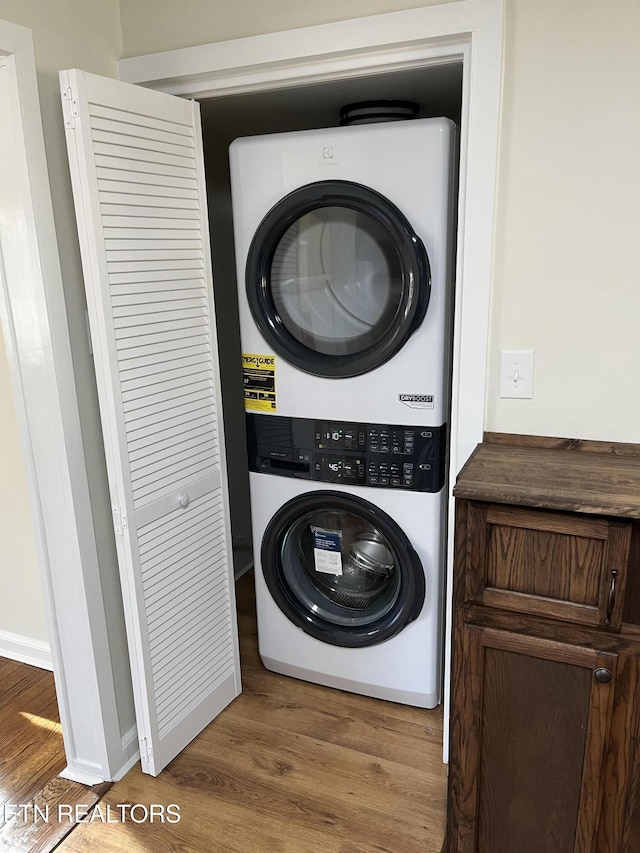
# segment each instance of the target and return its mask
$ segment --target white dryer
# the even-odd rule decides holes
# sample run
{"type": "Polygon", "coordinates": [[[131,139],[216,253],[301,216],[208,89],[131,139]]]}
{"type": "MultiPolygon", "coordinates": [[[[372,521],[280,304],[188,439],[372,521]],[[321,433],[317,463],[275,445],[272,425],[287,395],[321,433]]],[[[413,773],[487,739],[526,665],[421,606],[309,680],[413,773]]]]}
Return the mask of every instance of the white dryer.
{"type": "Polygon", "coordinates": [[[246,410],[296,417],[316,417],[320,410],[328,420],[439,426],[446,422],[449,403],[449,365],[456,131],[452,121],[439,118],[275,134],[236,140],[230,147],[231,178],[242,347],[244,355],[246,410]]]}
{"type": "Polygon", "coordinates": [[[441,700],[442,618],[443,494],[396,493],[391,490],[326,484],[252,473],[250,478],[254,543],[259,652],[266,667],[273,671],[336,688],[424,708],[434,708],[441,700]]]}
{"type": "Polygon", "coordinates": [[[331,686],[423,707],[434,707],[440,700],[444,547],[446,424],[448,410],[455,145],[455,127],[447,119],[428,119],[272,135],[234,141],[230,150],[233,208],[244,374],[260,655],[268,669],[331,686]]]}

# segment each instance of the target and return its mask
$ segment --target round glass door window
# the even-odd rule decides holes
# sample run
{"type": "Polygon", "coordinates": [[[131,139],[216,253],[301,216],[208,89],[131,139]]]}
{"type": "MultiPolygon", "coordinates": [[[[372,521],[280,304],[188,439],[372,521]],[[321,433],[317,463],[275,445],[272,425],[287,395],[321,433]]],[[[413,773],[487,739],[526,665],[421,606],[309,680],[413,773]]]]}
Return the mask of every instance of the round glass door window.
{"type": "Polygon", "coordinates": [[[357,184],[336,181],[308,185],[288,195],[268,213],[256,232],[249,251],[246,280],[248,300],[255,321],[275,351],[308,373],[337,377],[360,375],[385,362],[400,349],[425,316],[430,291],[430,268],[425,248],[401,212],[383,196],[357,184]]]}
{"type": "Polygon", "coordinates": [[[272,520],[264,536],[262,550],[262,567],[270,592],[285,615],[311,635],[328,643],[345,646],[371,645],[389,638],[397,633],[421,611],[425,596],[424,572],[418,558],[405,535],[389,516],[362,499],[334,492],[317,492],[301,496],[286,504],[272,520]]]}

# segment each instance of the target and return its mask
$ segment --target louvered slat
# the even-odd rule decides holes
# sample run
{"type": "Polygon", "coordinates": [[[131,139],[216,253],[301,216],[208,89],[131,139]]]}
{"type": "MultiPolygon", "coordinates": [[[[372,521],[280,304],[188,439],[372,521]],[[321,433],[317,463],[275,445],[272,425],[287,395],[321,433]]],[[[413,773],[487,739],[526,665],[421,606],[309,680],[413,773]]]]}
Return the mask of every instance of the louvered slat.
{"type": "Polygon", "coordinates": [[[83,260],[95,353],[101,410],[105,427],[107,464],[116,517],[127,515],[118,544],[139,730],[149,754],[143,754],[143,769],[156,774],[240,690],[227,504],[216,365],[205,198],[196,104],[79,72],[64,72],[64,90],[72,91],[78,106],[77,128],[67,128],[74,192],[79,209],[83,260]]]}
{"type": "Polygon", "coordinates": [[[164,353],[182,349],[187,346],[204,344],[208,343],[206,336],[201,335],[181,336],[172,336],[168,339],[165,339],[149,343],[140,343],[136,346],[119,346],[118,351],[121,357],[126,360],[126,359],[142,355],[153,355],[157,353],[164,353]]]}
{"type": "Polygon", "coordinates": [[[172,120],[138,112],[127,111],[119,107],[112,107],[94,100],[88,104],[88,111],[92,118],[91,123],[93,127],[93,119],[107,118],[113,121],[147,128],[151,130],[156,129],[174,133],[191,138],[193,134],[193,128],[182,120],[172,120]]]}

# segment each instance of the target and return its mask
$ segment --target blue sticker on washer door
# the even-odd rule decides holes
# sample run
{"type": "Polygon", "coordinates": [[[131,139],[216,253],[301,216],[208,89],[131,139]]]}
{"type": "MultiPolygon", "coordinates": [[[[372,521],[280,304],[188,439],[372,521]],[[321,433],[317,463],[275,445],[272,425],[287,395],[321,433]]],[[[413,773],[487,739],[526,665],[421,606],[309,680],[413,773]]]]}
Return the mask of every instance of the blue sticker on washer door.
{"type": "Polygon", "coordinates": [[[314,566],[316,571],[331,574],[338,576],[342,575],[342,567],[341,544],[342,535],[341,531],[331,530],[311,526],[313,538],[314,552],[314,566]]]}

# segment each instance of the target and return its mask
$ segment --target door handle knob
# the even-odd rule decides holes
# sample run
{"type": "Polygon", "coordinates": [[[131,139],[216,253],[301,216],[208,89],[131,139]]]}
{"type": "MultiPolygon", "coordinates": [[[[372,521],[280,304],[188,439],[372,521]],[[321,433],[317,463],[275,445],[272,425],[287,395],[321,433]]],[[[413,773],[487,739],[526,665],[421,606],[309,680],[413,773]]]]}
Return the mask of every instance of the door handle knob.
{"type": "Polygon", "coordinates": [[[610,683],[612,679],[612,674],[610,670],[606,668],[600,668],[595,669],[594,674],[596,681],[603,684],[610,683]]]}
{"type": "Polygon", "coordinates": [[[178,496],[178,501],[180,506],[184,508],[188,506],[190,502],[190,498],[188,494],[187,493],[183,493],[178,496]]]}

